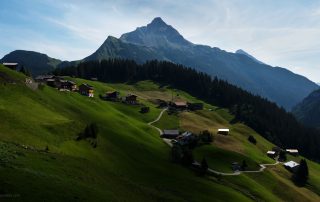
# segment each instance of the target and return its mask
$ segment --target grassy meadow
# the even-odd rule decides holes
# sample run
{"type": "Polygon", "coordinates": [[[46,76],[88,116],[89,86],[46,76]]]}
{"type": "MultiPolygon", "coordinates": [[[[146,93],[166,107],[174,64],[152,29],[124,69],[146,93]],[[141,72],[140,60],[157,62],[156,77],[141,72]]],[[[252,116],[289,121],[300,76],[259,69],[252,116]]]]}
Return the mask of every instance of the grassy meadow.
{"type": "MultiPolygon", "coordinates": [[[[199,177],[192,170],[171,162],[170,149],[159,137],[158,132],[147,124],[158,116],[161,111],[153,101],[160,99],[170,100],[175,99],[194,101],[200,101],[183,92],[165,86],[161,87],[151,81],[144,81],[133,84],[109,84],[72,78],[77,84],[88,83],[95,87],[95,98],[89,98],[74,92],[61,92],[46,85],[35,91],[24,85],[25,76],[0,65],[0,197],[0,201],[202,201],[319,201],[320,165],[309,161],[310,175],[309,185],[304,188],[296,187],[290,180],[290,174],[280,164],[262,173],[244,174],[239,176],[199,177]],[[150,112],[145,114],[139,113],[140,107],[100,100],[98,95],[111,90],[119,90],[122,97],[131,92],[138,95],[139,102],[150,107],[150,112]],[[89,140],[75,140],[89,123],[96,123],[99,129],[96,148],[92,147],[89,140]]],[[[257,169],[259,163],[273,163],[272,159],[268,158],[265,154],[273,145],[251,129],[241,123],[230,123],[232,116],[228,111],[205,103],[205,109],[195,112],[184,112],[172,115],[165,113],[161,120],[155,124],[158,128],[188,130],[197,133],[205,129],[215,133],[218,128],[223,127],[231,128],[230,136],[215,136],[212,145],[205,145],[194,149],[194,157],[200,161],[205,155],[210,166],[216,170],[230,172],[230,162],[246,160],[251,170],[257,169]],[[258,140],[256,145],[251,144],[246,138],[251,134],[258,140]]]]}

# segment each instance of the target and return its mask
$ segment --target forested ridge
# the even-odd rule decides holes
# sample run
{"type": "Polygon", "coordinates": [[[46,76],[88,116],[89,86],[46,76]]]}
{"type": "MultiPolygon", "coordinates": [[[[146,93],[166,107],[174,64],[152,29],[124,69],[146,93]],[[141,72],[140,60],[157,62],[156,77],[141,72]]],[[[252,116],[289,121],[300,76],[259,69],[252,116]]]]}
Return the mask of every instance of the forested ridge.
{"type": "Polygon", "coordinates": [[[292,114],[287,112],[282,108],[264,98],[252,94],[226,82],[197,71],[191,68],[164,61],[150,61],[140,65],[131,60],[111,59],[112,60],[93,61],[81,63],[79,65],[65,68],[58,68],[53,73],[57,75],[74,76],[89,79],[94,77],[103,82],[134,82],[142,80],[150,80],[185,91],[202,100],[220,107],[228,108],[236,117],[234,121],[241,121],[255,130],[270,141],[283,148],[296,148],[300,150],[300,153],[311,159],[320,161],[320,133],[315,129],[305,127],[298,123],[292,114]]]}

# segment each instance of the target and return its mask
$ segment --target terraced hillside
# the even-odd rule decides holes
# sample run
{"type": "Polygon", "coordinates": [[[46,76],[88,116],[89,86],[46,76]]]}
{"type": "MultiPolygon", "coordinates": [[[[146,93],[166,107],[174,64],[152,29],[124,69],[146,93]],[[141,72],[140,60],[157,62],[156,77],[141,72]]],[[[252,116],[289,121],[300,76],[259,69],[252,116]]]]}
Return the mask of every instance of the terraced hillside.
{"type": "MultiPolygon", "coordinates": [[[[185,100],[198,101],[184,92],[165,87],[146,81],[130,84],[108,84],[71,78],[79,84],[86,82],[95,87],[95,98],[89,98],[74,92],[60,92],[48,86],[41,86],[35,91],[25,85],[25,77],[0,65],[0,201],[257,201],[319,201],[320,185],[320,165],[309,161],[310,173],[309,184],[304,188],[296,187],[290,180],[290,174],[280,164],[261,173],[243,174],[236,176],[213,176],[199,177],[192,170],[171,162],[170,149],[159,137],[158,131],[146,124],[157,118],[161,110],[156,108],[155,99],[171,99],[173,95],[185,100]],[[113,89],[119,90],[122,96],[132,92],[139,96],[139,101],[150,107],[150,113],[140,114],[140,106],[133,106],[100,100],[97,95],[113,89]],[[92,140],[75,140],[89,123],[94,123],[98,126],[97,147],[92,146],[92,140]]],[[[264,156],[266,151],[273,145],[241,123],[230,123],[232,117],[226,110],[205,104],[205,109],[197,112],[185,112],[175,115],[165,114],[156,125],[161,128],[171,127],[196,132],[206,129],[214,131],[221,126],[230,127],[231,133],[230,137],[215,136],[214,142],[210,145],[196,148],[194,154],[196,158],[207,157],[210,168],[229,172],[230,162],[246,159],[251,169],[256,169],[258,163],[274,161],[264,156]],[[256,146],[246,141],[249,134],[254,135],[258,142],[256,146]]]]}

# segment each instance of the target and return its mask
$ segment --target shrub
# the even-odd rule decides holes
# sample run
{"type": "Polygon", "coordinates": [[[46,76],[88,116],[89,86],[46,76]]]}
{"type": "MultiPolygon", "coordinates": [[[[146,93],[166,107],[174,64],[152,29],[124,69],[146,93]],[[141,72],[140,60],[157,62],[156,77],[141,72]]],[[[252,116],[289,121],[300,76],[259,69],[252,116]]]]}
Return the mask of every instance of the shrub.
{"type": "Polygon", "coordinates": [[[245,171],[248,166],[245,159],[244,161],[243,159],[241,167],[242,172],[243,171],[245,171]]]}
{"type": "Polygon", "coordinates": [[[213,134],[208,131],[209,130],[206,130],[202,131],[199,135],[200,140],[205,143],[209,143],[213,142],[213,134]]]}
{"type": "Polygon", "coordinates": [[[150,108],[148,107],[143,107],[140,109],[140,113],[148,113],[150,110],[150,108]]]}
{"type": "Polygon", "coordinates": [[[209,167],[207,162],[205,157],[204,159],[203,157],[201,164],[201,174],[204,175],[205,175],[209,167]]]}
{"type": "Polygon", "coordinates": [[[97,123],[92,123],[87,125],[82,133],[80,133],[77,139],[78,140],[90,138],[96,139],[97,137],[98,132],[98,128],[96,124],[97,123]]]}
{"type": "Polygon", "coordinates": [[[286,161],[287,160],[286,153],[284,150],[282,150],[279,152],[279,156],[278,160],[281,161],[286,161]]]}
{"type": "Polygon", "coordinates": [[[255,138],[251,135],[248,137],[248,141],[252,143],[252,144],[256,144],[257,142],[255,138]]]}

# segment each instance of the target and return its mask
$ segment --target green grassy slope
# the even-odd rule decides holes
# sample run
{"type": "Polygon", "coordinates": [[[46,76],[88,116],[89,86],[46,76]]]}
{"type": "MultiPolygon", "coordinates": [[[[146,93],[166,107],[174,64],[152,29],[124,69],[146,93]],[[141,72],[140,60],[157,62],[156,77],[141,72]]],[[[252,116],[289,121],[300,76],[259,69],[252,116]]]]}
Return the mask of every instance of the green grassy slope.
{"type": "MultiPolygon", "coordinates": [[[[248,165],[248,170],[259,170],[258,164],[265,163],[274,163],[275,161],[266,156],[266,152],[271,149],[274,145],[262,137],[253,130],[242,123],[232,123],[233,117],[227,110],[205,104],[205,109],[194,112],[184,112],[177,115],[171,115],[165,114],[161,120],[155,124],[162,129],[171,128],[179,128],[182,130],[188,130],[197,133],[203,130],[208,130],[215,134],[218,128],[230,128],[230,136],[214,135],[214,141],[211,145],[207,145],[199,147],[194,150],[194,156],[199,162],[205,156],[210,167],[218,171],[225,172],[232,172],[231,167],[231,162],[237,162],[241,163],[244,159],[248,165]],[[256,145],[250,143],[247,139],[249,135],[254,136],[257,141],[256,145]]],[[[296,187],[290,180],[291,175],[281,164],[267,168],[264,173],[248,173],[237,176],[229,176],[223,177],[219,182],[228,186],[255,200],[272,201],[319,201],[319,185],[320,165],[311,161],[308,161],[310,176],[309,182],[305,188],[296,187]]],[[[164,91],[160,94],[155,91],[140,92],[148,95],[153,98],[165,99],[167,98],[171,99],[171,89],[164,91]]],[[[184,93],[179,93],[179,98],[175,97],[177,99],[193,101],[200,101],[184,93]]],[[[292,159],[299,162],[302,157],[293,158],[292,156],[288,155],[289,160],[292,159]]]]}
{"type": "MultiPolygon", "coordinates": [[[[142,115],[138,112],[139,108],[116,103],[102,101],[97,98],[90,99],[75,93],[61,92],[46,86],[40,90],[33,91],[22,84],[24,77],[1,66],[0,71],[7,76],[19,80],[13,85],[2,79],[0,86],[0,108],[1,112],[0,121],[0,152],[0,188],[1,200],[32,201],[155,201],[209,201],[213,199],[223,201],[226,194],[231,201],[251,201],[248,197],[232,189],[208,180],[196,177],[192,171],[170,162],[170,150],[158,136],[157,131],[145,124],[157,117],[159,110],[148,102],[152,108],[149,114],[142,115]],[[93,148],[87,141],[74,141],[75,136],[84,128],[86,123],[96,122],[99,126],[98,143],[97,148],[93,148]],[[42,151],[48,146],[49,152],[42,151]]],[[[96,82],[90,82],[100,93],[113,87],[96,82]]],[[[80,84],[83,80],[77,80],[80,84]]]]}
{"type": "MultiPolygon", "coordinates": [[[[0,66],[0,189],[1,201],[150,201],[251,201],[255,200],[266,201],[318,201],[320,169],[318,164],[310,162],[310,184],[305,188],[295,187],[290,180],[290,174],[279,165],[263,173],[224,177],[218,180],[213,177],[197,177],[193,171],[171,162],[170,149],[159,137],[158,132],[146,124],[155,119],[161,111],[153,104],[155,99],[176,99],[199,101],[188,94],[165,87],[160,89],[156,84],[146,81],[135,84],[108,84],[71,78],[78,83],[87,82],[95,87],[96,97],[92,99],[75,93],[58,91],[46,86],[34,91],[24,85],[24,76],[0,66]],[[98,98],[98,94],[113,89],[119,90],[121,94],[134,93],[139,96],[139,101],[150,107],[150,112],[146,114],[139,113],[139,107],[103,101],[98,98]],[[96,122],[99,128],[97,141],[98,146],[94,149],[87,140],[75,141],[78,133],[82,131],[87,123],[96,122]],[[281,187],[286,187],[286,193],[281,192],[281,187]],[[47,146],[49,151],[44,151],[47,146]]],[[[229,124],[232,117],[226,110],[205,104],[206,109],[194,113],[186,112],[175,115],[164,114],[163,118],[155,125],[161,128],[178,128],[195,132],[205,129],[215,132],[217,128],[222,126],[231,128],[231,136],[215,136],[214,144],[197,148],[194,152],[196,158],[201,159],[205,155],[208,159],[209,165],[218,170],[229,171],[230,161],[241,161],[244,157],[253,170],[259,162],[274,162],[265,156],[265,152],[273,145],[241,123],[229,124]],[[246,141],[249,134],[254,135],[258,142],[256,146],[246,141]]]]}

